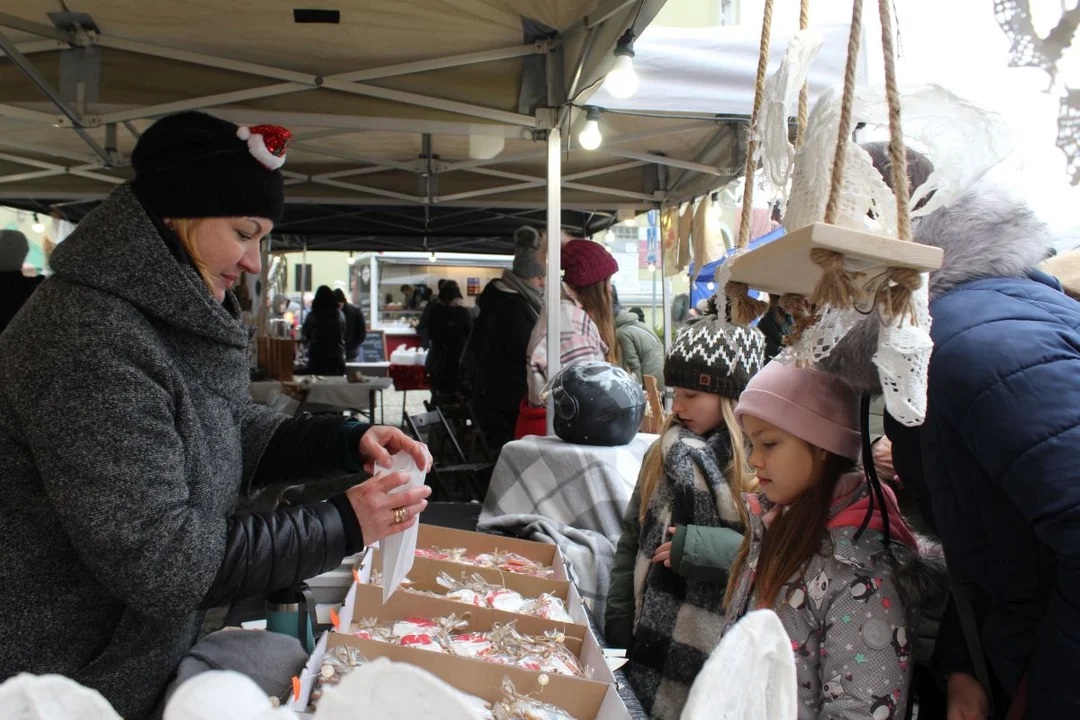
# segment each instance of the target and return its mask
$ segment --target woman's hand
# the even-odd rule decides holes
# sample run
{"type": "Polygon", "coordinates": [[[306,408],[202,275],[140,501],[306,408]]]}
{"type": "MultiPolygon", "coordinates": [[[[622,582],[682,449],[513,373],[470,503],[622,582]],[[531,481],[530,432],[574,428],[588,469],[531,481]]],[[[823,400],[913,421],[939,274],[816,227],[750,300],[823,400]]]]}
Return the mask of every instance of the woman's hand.
{"type": "MultiPolygon", "coordinates": [[[[671,557],[672,541],[669,540],[658,547],[652,559],[652,563],[662,563],[669,568],[671,567],[671,557]]],[[[667,530],[668,535],[673,536],[678,528],[670,526],[667,530]]]]}
{"type": "Polygon", "coordinates": [[[388,469],[392,463],[391,456],[403,450],[412,456],[418,468],[426,472],[430,470],[430,459],[424,448],[423,444],[405,435],[400,429],[388,426],[372,426],[363,435],[359,444],[360,455],[365,462],[363,470],[374,475],[377,465],[388,469]]]}
{"type": "Polygon", "coordinates": [[[386,537],[403,531],[413,526],[417,521],[417,517],[428,505],[426,498],[431,494],[431,487],[426,485],[389,495],[390,491],[407,483],[409,479],[407,473],[395,472],[370,479],[349,489],[346,494],[360,524],[365,545],[369,545],[386,537]]]}
{"type": "Polygon", "coordinates": [[[882,435],[873,445],[872,450],[872,454],[874,465],[879,477],[884,480],[890,480],[894,479],[896,475],[893,463],[892,452],[892,444],[888,437],[882,435]]]}
{"type": "Polygon", "coordinates": [[[961,672],[948,675],[947,684],[947,720],[987,720],[989,713],[989,701],[986,693],[979,681],[971,675],[961,672]]]}

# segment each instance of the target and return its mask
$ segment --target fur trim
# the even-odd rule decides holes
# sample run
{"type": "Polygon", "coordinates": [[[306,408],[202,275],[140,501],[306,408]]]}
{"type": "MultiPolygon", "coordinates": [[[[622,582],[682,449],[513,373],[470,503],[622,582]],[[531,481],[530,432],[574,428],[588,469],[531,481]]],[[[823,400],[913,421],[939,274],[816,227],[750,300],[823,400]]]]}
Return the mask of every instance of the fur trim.
{"type": "Polygon", "coordinates": [[[908,553],[903,557],[897,557],[898,562],[894,574],[894,582],[902,598],[907,606],[921,612],[932,609],[948,596],[950,589],[948,574],[943,549],[939,543],[925,536],[916,535],[918,543],[918,553],[908,553]]]}
{"type": "MultiPolygon", "coordinates": [[[[930,293],[931,301],[962,284],[976,279],[1000,277],[1023,277],[1046,257],[1052,242],[1050,230],[1023,201],[986,182],[981,182],[956,198],[953,204],[913,222],[915,242],[944,249],[943,267],[930,274],[930,293]]],[[[819,365],[821,369],[839,375],[861,392],[881,394],[880,380],[872,359],[877,349],[879,319],[876,312],[862,319],[819,365]]]]}

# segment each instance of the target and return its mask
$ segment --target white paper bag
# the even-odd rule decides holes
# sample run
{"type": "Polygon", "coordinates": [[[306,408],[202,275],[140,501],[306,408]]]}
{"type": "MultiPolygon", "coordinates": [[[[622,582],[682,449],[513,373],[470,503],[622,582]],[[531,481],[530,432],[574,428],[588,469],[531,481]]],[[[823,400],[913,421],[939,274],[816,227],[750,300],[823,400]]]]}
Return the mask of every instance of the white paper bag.
{"type": "MultiPolygon", "coordinates": [[[[383,602],[386,603],[413,567],[418,532],[418,528],[415,523],[409,530],[388,536],[381,541],[382,556],[382,582],[383,602]]],[[[392,457],[392,467],[381,472],[379,476],[398,471],[408,473],[409,479],[407,483],[389,492],[391,496],[424,485],[426,473],[424,469],[418,468],[412,456],[406,452],[399,452],[392,457]]],[[[425,445],[423,449],[428,461],[425,465],[430,464],[430,455],[425,445]]]]}

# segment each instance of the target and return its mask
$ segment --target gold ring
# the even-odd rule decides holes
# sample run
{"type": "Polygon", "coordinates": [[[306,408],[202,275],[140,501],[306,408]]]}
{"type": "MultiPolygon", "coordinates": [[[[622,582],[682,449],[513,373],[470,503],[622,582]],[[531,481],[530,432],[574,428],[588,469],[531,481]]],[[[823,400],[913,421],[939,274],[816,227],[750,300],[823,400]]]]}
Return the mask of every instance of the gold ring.
{"type": "Polygon", "coordinates": [[[408,515],[408,511],[403,507],[399,507],[394,509],[393,513],[394,515],[394,522],[399,524],[405,522],[408,515]]]}

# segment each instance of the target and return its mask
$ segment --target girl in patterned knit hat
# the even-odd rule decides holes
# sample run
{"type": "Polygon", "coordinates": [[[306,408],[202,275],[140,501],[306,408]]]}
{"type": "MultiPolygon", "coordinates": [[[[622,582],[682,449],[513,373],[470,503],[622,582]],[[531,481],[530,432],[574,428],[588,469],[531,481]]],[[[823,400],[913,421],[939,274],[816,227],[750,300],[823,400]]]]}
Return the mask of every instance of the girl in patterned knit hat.
{"type": "Polygon", "coordinates": [[[862,447],[857,394],[837,376],[772,361],[749,382],[734,413],[751,442],[750,466],[756,471],[760,493],[743,496],[750,527],[733,565],[726,594],[725,633],[747,612],[768,607],[777,613],[791,641],[796,661],[800,718],[866,718],[890,720],[904,719],[913,664],[912,642],[916,636],[915,607],[924,601],[916,597],[933,589],[928,565],[920,559],[916,539],[900,514],[890,488],[876,484],[872,486],[857,465],[862,447]]]}
{"type": "Polygon", "coordinates": [[[636,694],[653,718],[679,718],[695,676],[719,640],[723,623],[722,604],[729,565],[742,541],[745,523],[739,509],[739,495],[753,487],[743,435],[733,415],[738,396],[763,363],[764,339],[758,329],[735,327],[713,313],[693,322],[682,331],[665,358],[664,382],[675,391],[673,409],[660,438],[648,451],[623,521],[606,607],[605,632],[610,646],[628,648],[627,674],[636,694]]]}

